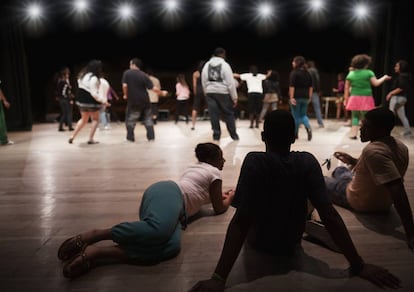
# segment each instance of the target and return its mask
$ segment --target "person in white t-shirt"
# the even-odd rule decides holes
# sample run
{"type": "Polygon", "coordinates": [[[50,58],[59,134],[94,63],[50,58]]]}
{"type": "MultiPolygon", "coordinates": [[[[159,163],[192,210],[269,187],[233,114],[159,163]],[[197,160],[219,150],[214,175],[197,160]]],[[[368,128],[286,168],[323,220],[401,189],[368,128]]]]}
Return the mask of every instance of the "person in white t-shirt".
{"type": "Polygon", "coordinates": [[[83,68],[79,74],[78,81],[78,89],[76,95],[76,103],[79,108],[81,116],[77,123],[74,131],[71,137],[68,141],[69,144],[72,144],[76,136],[89,121],[91,118],[92,122],[90,129],[88,144],[96,144],[100,142],[94,140],[94,135],[99,122],[99,111],[102,105],[108,105],[107,98],[99,94],[100,79],[103,75],[102,66],[102,62],[99,60],[91,60],[84,69],[83,68]]]}
{"type": "Polygon", "coordinates": [[[58,259],[67,262],[63,268],[63,275],[68,278],[75,278],[89,271],[98,259],[112,259],[131,264],[154,264],[177,256],[181,248],[181,234],[187,223],[187,218],[196,214],[203,205],[211,203],[216,215],[226,212],[233,199],[234,195],[233,189],[222,193],[222,179],[221,172],[225,162],[221,148],[213,143],[200,143],[195,147],[195,152],[198,162],[190,165],[177,181],[165,180],[154,183],[145,190],[140,206],[139,215],[139,221],[125,222],[118,224],[106,229],[96,229],[81,233],[64,241],[58,249],[58,259]],[[111,240],[116,244],[109,246],[95,245],[93,244],[104,240],[111,240]]]}
{"type": "Polygon", "coordinates": [[[263,94],[263,89],[262,82],[267,78],[266,74],[258,73],[258,69],[256,65],[250,65],[249,73],[235,74],[233,75],[241,80],[246,82],[248,94],[248,105],[250,124],[250,128],[253,128],[255,121],[255,127],[258,128],[260,120],[260,114],[262,110],[263,94]]]}

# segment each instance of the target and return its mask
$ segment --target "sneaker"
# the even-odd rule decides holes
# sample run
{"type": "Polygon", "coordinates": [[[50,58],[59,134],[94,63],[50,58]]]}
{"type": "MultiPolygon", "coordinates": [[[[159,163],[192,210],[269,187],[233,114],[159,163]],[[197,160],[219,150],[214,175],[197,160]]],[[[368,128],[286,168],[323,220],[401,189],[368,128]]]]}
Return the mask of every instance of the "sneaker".
{"type": "Polygon", "coordinates": [[[239,136],[237,134],[233,136],[230,137],[235,141],[238,141],[239,140],[239,136]]]}
{"type": "Polygon", "coordinates": [[[307,134],[308,135],[307,140],[310,141],[312,140],[312,131],[310,127],[308,128],[306,128],[307,134]]]}
{"type": "Polygon", "coordinates": [[[9,140],[5,143],[0,144],[3,146],[16,144],[12,141],[10,140],[9,140]]]}

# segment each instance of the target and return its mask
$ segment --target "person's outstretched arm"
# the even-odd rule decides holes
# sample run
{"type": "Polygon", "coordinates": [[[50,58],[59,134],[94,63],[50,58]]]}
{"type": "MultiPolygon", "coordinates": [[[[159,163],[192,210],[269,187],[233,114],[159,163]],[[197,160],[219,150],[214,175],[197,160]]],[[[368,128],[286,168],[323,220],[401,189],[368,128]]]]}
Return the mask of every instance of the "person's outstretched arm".
{"type": "Polygon", "coordinates": [[[398,213],[404,228],[406,235],[408,247],[414,252],[414,226],[412,212],[410,205],[404,185],[402,179],[398,179],[388,183],[384,185],[390,193],[395,207],[398,213]]]}
{"type": "Polygon", "coordinates": [[[212,279],[200,281],[191,288],[188,292],[220,292],[224,291],[226,280],[239,254],[245,240],[250,223],[250,218],[247,216],[242,216],[237,210],[228,227],[224,244],[219,261],[211,278],[212,279]]]}
{"type": "Polygon", "coordinates": [[[344,152],[334,152],[334,157],[346,164],[352,169],[357,163],[358,161],[359,160],[344,152]]]}
{"type": "Polygon", "coordinates": [[[319,204],[315,202],[318,206],[314,205],[318,212],[327,230],[338,247],[339,247],[350,264],[350,270],[352,275],[355,275],[367,280],[381,288],[389,287],[392,288],[400,288],[400,280],[394,275],[382,267],[371,264],[365,263],[362,258],[358,253],[355,247],[348,231],[342,219],[332,204],[319,204]]]}
{"type": "Polygon", "coordinates": [[[220,214],[225,212],[229,207],[234,197],[235,192],[232,190],[223,193],[222,190],[222,180],[218,179],[211,184],[210,189],[210,199],[214,210],[216,214],[220,214]]]}
{"type": "Polygon", "coordinates": [[[384,82],[391,79],[392,78],[388,75],[384,75],[380,78],[378,80],[375,76],[370,79],[371,84],[372,86],[377,87],[379,86],[384,82]]]}

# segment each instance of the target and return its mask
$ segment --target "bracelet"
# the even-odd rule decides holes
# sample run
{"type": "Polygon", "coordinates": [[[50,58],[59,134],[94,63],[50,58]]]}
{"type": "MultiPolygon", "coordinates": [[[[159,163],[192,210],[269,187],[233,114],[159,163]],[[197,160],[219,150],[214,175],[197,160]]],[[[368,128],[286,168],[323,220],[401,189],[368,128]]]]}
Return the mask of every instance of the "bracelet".
{"type": "Polygon", "coordinates": [[[225,281],[225,279],[218,274],[217,273],[213,273],[213,276],[212,274],[211,279],[217,280],[224,283],[225,281]]]}

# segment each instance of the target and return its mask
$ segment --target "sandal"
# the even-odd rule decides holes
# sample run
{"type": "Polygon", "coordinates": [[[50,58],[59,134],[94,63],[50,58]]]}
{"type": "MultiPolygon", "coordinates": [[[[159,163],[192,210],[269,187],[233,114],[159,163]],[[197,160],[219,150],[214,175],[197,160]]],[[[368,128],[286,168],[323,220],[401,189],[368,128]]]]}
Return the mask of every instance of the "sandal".
{"type": "Polygon", "coordinates": [[[91,262],[87,257],[86,253],[82,251],[82,252],[78,254],[69,261],[63,268],[63,276],[71,279],[76,278],[90,271],[91,267],[91,262]],[[76,263],[74,263],[80,256],[81,260],[76,263]]]}
{"type": "Polygon", "coordinates": [[[58,258],[63,261],[69,260],[70,259],[77,255],[85,249],[88,244],[86,243],[82,240],[80,235],[79,235],[72,237],[64,241],[59,248],[58,253],[58,258]]]}

